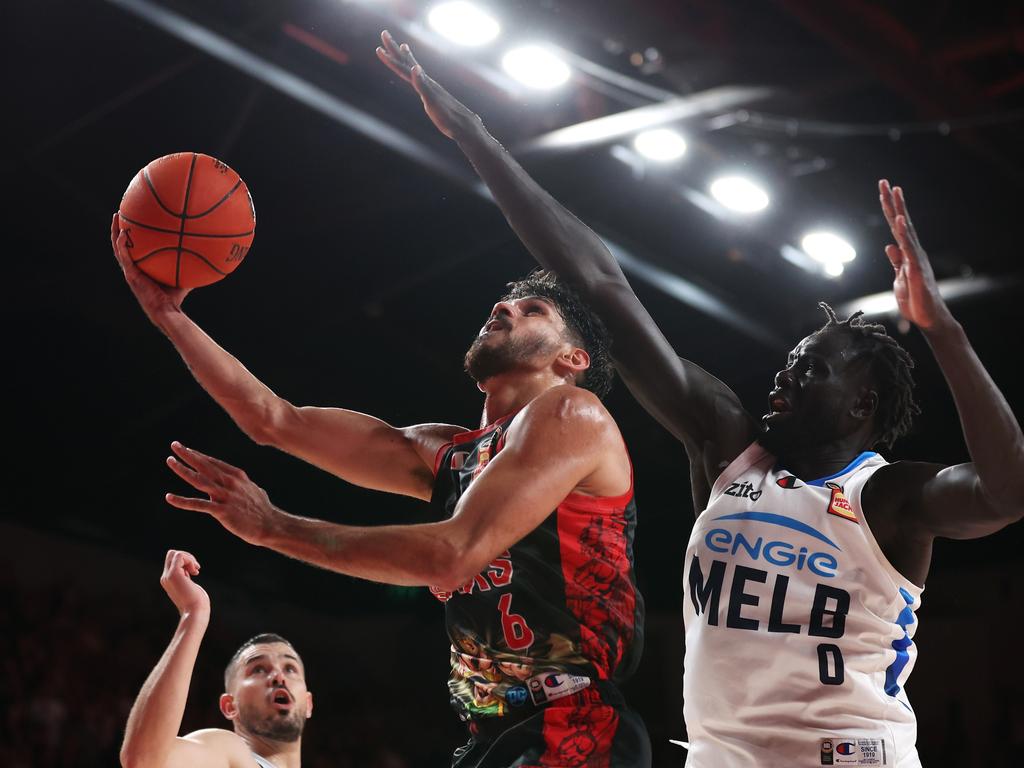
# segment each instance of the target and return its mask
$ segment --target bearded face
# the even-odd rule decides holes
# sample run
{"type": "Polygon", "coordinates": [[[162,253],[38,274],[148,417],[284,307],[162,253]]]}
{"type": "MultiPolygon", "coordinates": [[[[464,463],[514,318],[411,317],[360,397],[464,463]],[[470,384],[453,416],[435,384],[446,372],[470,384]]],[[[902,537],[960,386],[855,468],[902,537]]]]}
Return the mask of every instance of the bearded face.
{"type": "Polygon", "coordinates": [[[540,333],[514,335],[509,331],[499,329],[477,336],[466,353],[464,363],[466,372],[478,383],[482,383],[495,376],[503,374],[529,364],[540,356],[551,354],[558,348],[558,342],[540,333]]]}
{"type": "Polygon", "coordinates": [[[266,739],[282,742],[297,742],[302,734],[307,718],[305,700],[298,700],[291,709],[279,709],[269,712],[265,706],[240,703],[238,716],[239,724],[248,732],[266,739]]]}

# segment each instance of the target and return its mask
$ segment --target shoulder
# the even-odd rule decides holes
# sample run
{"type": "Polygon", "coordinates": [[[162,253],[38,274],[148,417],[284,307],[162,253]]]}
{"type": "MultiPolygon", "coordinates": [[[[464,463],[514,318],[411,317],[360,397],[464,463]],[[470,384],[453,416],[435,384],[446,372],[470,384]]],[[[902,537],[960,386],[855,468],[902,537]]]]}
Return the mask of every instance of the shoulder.
{"type": "Polygon", "coordinates": [[[924,488],[946,466],[936,463],[913,461],[897,461],[878,468],[866,482],[861,493],[862,505],[865,510],[877,516],[889,513],[899,513],[899,519],[903,525],[915,521],[913,514],[919,506],[924,488]]]}
{"type": "Polygon", "coordinates": [[[216,764],[226,766],[230,768],[255,768],[256,764],[252,757],[252,753],[247,744],[235,733],[225,729],[209,728],[195,731],[184,736],[181,740],[196,745],[205,749],[211,757],[216,759],[216,764]]]}
{"type": "Polygon", "coordinates": [[[547,431],[562,431],[571,429],[578,434],[579,430],[595,435],[605,432],[613,432],[617,434],[617,428],[613,419],[601,401],[594,393],[573,385],[560,385],[547,390],[529,403],[513,420],[510,429],[528,427],[532,429],[541,428],[547,431]]]}

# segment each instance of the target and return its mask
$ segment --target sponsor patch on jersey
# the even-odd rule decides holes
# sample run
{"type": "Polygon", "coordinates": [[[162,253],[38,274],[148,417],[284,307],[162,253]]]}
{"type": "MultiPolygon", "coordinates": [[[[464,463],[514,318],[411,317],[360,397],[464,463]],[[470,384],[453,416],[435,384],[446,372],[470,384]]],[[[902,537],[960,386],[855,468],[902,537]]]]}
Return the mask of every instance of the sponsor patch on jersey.
{"type": "Polygon", "coordinates": [[[776,484],[780,487],[786,489],[793,489],[801,487],[803,486],[794,475],[787,475],[781,477],[776,480],[776,484]]]}
{"type": "Polygon", "coordinates": [[[505,698],[511,707],[518,707],[522,706],[527,702],[528,694],[526,687],[522,686],[515,686],[508,689],[505,694],[505,698]]]}
{"type": "Polygon", "coordinates": [[[874,739],[839,737],[821,740],[820,745],[820,751],[821,765],[852,766],[882,766],[887,765],[887,758],[886,747],[884,739],[874,739]]]}
{"type": "Polygon", "coordinates": [[[566,673],[543,673],[527,679],[527,684],[533,703],[538,706],[547,702],[557,700],[573,694],[587,687],[591,684],[590,678],[566,673]]]}
{"type": "Polygon", "coordinates": [[[851,505],[843,493],[842,487],[836,483],[828,482],[825,486],[831,489],[831,495],[828,508],[828,513],[859,524],[851,505]]]}

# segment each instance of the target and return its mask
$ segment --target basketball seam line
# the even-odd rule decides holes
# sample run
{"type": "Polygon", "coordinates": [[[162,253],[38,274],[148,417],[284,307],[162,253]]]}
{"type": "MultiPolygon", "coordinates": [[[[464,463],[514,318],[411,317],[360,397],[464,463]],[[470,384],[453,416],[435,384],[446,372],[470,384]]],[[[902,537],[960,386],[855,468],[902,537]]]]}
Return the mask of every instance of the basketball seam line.
{"type": "Polygon", "coordinates": [[[217,208],[222,204],[227,201],[242,184],[241,178],[240,177],[234,186],[223,198],[208,209],[200,213],[191,215],[185,214],[185,218],[193,219],[196,218],[200,218],[207,215],[217,208]]]}
{"type": "MultiPolygon", "coordinates": [[[[214,271],[225,277],[228,273],[221,271],[201,253],[187,248],[180,248],[180,251],[194,256],[202,261],[214,271]]],[[[174,246],[166,246],[153,250],[138,259],[133,260],[133,264],[138,264],[143,261],[156,254],[166,251],[178,251],[179,249],[174,246]]]]}
{"type": "MultiPolygon", "coordinates": [[[[224,238],[243,237],[254,234],[254,228],[246,232],[229,234],[201,233],[185,232],[183,236],[190,237],[224,238]]],[[[122,213],[121,218],[135,226],[158,232],[174,234],[179,234],[176,230],[149,225],[129,218],[122,213]]]]}
{"type": "Polygon", "coordinates": [[[193,152],[188,176],[183,204],[177,251],[175,271],[175,287],[180,289],[180,268],[182,247],[187,216],[187,208],[190,195],[191,184],[197,159],[197,154],[193,152]]]}
{"type": "Polygon", "coordinates": [[[142,171],[143,177],[148,187],[158,204],[169,214],[177,218],[181,215],[173,211],[163,202],[157,193],[148,173],[148,169],[144,168],[142,171]]]}

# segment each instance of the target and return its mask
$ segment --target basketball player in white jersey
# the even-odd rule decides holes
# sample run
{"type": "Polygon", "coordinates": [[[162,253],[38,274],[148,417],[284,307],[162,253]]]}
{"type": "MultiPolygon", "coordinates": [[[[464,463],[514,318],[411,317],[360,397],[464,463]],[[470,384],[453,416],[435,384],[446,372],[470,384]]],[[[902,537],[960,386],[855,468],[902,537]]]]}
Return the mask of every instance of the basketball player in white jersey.
{"type": "Polygon", "coordinates": [[[220,698],[220,711],[232,724],[233,730],[209,728],[178,737],[196,657],[210,617],[210,602],[206,591],[191,579],[199,573],[200,565],[188,552],[169,550],[160,583],[180,613],[179,625],[166,651],[144,684],[130,712],[120,756],[123,768],[300,768],[301,735],[306,721],[312,714],[312,694],[307,690],[302,661],[289,642],[276,634],[261,634],[246,642],[233,655],[225,671],[225,691],[220,698]]]}
{"type": "Polygon", "coordinates": [[[917,409],[912,400],[911,358],[881,326],[866,323],[857,315],[840,321],[826,305],[827,324],[797,344],[771,387],[768,413],[757,424],[730,388],[692,362],[679,358],[631,289],[613,255],[589,229],[539,187],[485,129],[479,118],[423,72],[409,49],[384,33],[377,56],[415,89],[437,129],[456,142],[488,186],[512,227],[537,260],[575,288],[612,331],[617,370],[643,406],[684,444],[690,460],[694,507],[700,510],[686,553],[684,712],[690,740],[688,768],[847,765],[918,766],[915,716],[904,687],[917,653],[912,641],[934,538],[979,538],[1020,520],[1024,511],[1024,437],[1015,417],[938,292],[932,269],[908,216],[901,189],[880,181],[881,206],[898,244],[887,246],[900,313],[923,332],[952,391],[972,462],[955,466],[905,461],[890,464],[873,451],[905,434],[917,409]]]}

